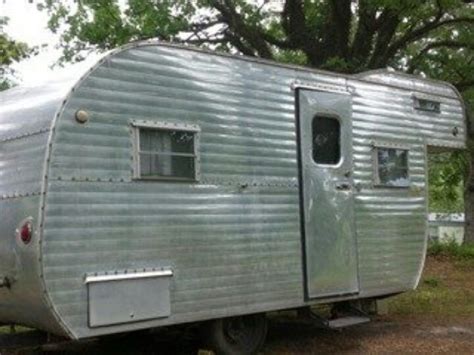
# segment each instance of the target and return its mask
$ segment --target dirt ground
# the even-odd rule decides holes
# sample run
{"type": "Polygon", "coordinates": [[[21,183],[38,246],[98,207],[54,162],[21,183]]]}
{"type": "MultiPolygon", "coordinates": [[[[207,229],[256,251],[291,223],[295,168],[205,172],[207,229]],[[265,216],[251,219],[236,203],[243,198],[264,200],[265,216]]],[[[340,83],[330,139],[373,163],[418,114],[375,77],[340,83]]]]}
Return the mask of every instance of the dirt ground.
{"type": "Polygon", "coordinates": [[[443,353],[474,354],[474,320],[470,318],[460,318],[449,320],[440,320],[434,321],[430,319],[384,317],[365,325],[361,325],[346,329],[339,332],[318,329],[307,326],[282,322],[283,323],[272,324],[264,354],[371,354],[392,353],[396,354],[419,353],[443,353]]]}
{"type": "Polygon", "coordinates": [[[272,320],[264,354],[366,354],[395,353],[399,354],[416,353],[439,353],[474,354],[474,263],[470,260],[462,262],[440,257],[429,257],[427,261],[420,285],[417,290],[387,300],[387,312],[370,323],[347,328],[339,332],[320,329],[290,320],[272,320]]]}
{"type": "MultiPolygon", "coordinates": [[[[457,318],[448,320],[431,319],[383,317],[365,325],[360,325],[340,331],[332,331],[318,328],[300,321],[288,320],[271,320],[267,341],[261,355],[274,354],[407,354],[411,353],[428,354],[474,354],[474,319],[470,318],[457,318]]],[[[186,355],[190,354],[209,355],[213,353],[198,350],[193,340],[184,339],[168,341],[135,338],[130,340],[124,339],[112,346],[102,345],[93,345],[72,351],[65,354],[177,354],[186,355]]]]}
{"type": "MultiPolygon", "coordinates": [[[[281,316],[271,318],[268,337],[262,354],[366,354],[395,353],[399,354],[416,353],[439,353],[474,354],[474,263],[463,263],[446,258],[436,257],[427,259],[422,280],[417,290],[386,300],[386,314],[378,317],[370,323],[356,326],[339,331],[325,330],[306,322],[289,317],[281,316]]],[[[197,353],[191,344],[173,342],[168,349],[172,352],[197,353]]]]}
{"type": "MultiPolygon", "coordinates": [[[[369,323],[352,327],[339,331],[322,329],[310,323],[285,314],[271,317],[268,336],[262,354],[380,354],[437,353],[474,354],[474,262],[464,263],[438,257],[428,259],[420,286],[417,290],[389,299],[385,305],[386,314],[379,316],[369,323]]],[[[193,337],[188,338],[180,333],[176,339],[164,341],[162,337],[131,335],[102,343],[86,344],[71,350],[63,349],[62,354],[209,354],[209,352],[200,351],[193,337]]]]}

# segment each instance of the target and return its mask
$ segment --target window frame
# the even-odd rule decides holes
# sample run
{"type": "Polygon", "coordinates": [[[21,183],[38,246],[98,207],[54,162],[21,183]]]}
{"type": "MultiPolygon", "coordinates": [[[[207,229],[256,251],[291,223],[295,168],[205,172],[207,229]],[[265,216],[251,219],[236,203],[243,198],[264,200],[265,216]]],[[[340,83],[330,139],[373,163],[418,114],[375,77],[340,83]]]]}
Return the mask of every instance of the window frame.
{"type": "MultiPolygon", "coordinates": [[[[130,122],[131,127],[132,147],[132,158],[133,162],[132,175],[132,180],[145,181],[170,181],[193,182],[199,182],[201,177],[200,162],[200,138],[201,130],[199,126],[194,124],[178,123],[173,123],[162,121],[150,121],[134,120],[130,122]],[[140,129],[164,131],[175,131],[192,133],[194,138],[193,142],[194,144],[194,172],[193,177],[159,176],[160,175],[150,176],[142,176],[141,171],[140,129]]],[[[180,156],[180,153],[174,154],[165,154],[171,156],[180,156]]]]}
{"type": "Polygon", "coordinates": [[[342,164],[344,160],[343,154],[342,139],[342,133],[343,127],[341,118],[336,114],[320,112],[321,113],[316,113],[313,117],[311,121],[311,161],[316,165],[320,167],[329,168],[339,168],[342,164]],[[316,162],[314,158],[314,132],[313,128],[314,120],[319,117],[319,118],[325,118],[337,120],[339,127],[338,143],[339,147],[339,159],[337,163],[333,164],[325,164],[316,162]]]}
{"type": "Polygon", "coordinates": [[[415,111],[420,112],[438,114],[440,114],[442,110],[442,102],[437,98],[427,95],[418,94],[414,94],[412,95],[413,103],[413,107],[415,111]],[[431,103],[435,104],[436,108],[435,109],[431,109],[426,107],[424,107],[423,103],[427,102],[425,103],[431,103]]]}
{"type": "Polygon", "coordinates": [[[374,187],[380,188],[401,189],[409,189],[412,184],[410,170],[410,147],[400,145],[392,144],[376,143],[372,145],[372,159],[374,168],[373,175],[373,181],[374,187]],[[407,155],[407,163],[406,167],[407,173],[407,179],[408,181],[406,185],[398,185],[400,186],[391,185],[381,182],[379,171],[378,149],[389,149],[406,151],[407,155]]]}

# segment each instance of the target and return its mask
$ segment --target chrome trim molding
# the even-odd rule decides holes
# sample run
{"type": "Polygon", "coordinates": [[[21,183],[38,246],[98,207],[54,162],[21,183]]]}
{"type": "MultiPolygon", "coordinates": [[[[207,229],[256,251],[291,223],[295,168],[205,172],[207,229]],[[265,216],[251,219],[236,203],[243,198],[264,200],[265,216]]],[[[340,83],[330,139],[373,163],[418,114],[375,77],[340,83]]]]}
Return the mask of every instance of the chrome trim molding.
{"type": "Polygon", "coordinates": [[[129,273],[114,274],[94,275],[90,275],[86,276],[84,282],[85,284],[101,282],[119,281],[124,280],[138,279],[160,277],[169,277],[173,276],[173,272],[170,268],[165,270],[150,271],[129,273]]]}

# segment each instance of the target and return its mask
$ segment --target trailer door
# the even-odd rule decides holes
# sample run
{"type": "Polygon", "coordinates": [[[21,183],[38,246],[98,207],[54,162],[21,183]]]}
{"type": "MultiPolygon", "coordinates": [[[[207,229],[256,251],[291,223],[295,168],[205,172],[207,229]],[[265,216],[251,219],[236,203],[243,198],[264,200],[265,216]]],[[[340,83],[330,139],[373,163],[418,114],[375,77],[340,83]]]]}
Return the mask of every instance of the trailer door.
{"type": "Polygon", "coordinates": [[[352,172],[352,147],[351,96],[347,93],[334,93],[303,89],[298,89],[297,94],[299,107],[298,122],[301,189],[301,197],[306,275],[306,289],[308,298],[317,298],[355,294],[359,291],[356,240],[354,218],[352,172]]]}

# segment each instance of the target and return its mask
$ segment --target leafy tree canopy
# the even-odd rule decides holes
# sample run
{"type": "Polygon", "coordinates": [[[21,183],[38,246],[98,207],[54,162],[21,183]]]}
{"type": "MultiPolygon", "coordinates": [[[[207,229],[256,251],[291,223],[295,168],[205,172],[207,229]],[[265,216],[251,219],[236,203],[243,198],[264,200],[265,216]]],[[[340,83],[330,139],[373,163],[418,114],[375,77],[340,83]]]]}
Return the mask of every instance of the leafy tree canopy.
{"type": "Polygon", "coordinates": [[[13,84],[9,78],[13,72],[10,65],[21,60],[25,58],[30,54],[30,50],[26,44],[21,42],[16,41],[12,39],[4,32],[4,27],[8,24],[8,19],[5,17],[0,17],[0,91],[4,90],[10,87],[13,84]]]}
{"type": "Polygon", "coordinates": [[[429,156],[429,210],[433,212],[458,213],[464,211],[464,181],[469,180],[470,168],[470,163],[469,156],[466,152],[460,151],[454,151],[429,156]]]}
{"type": "Polygon", "coordinates": [[[182,42],[224,51],[237,52],[247,55],[297,63],[342,72],[354,73],[365,70],[389,67],[414,73],[420,73],[455,83],[459,89],[464,90],[472,86],[474,81],[474,0],[285,0],[281,12],[270,12],[266,1],[238,0],[85,0],[72,2],[68,0],[44,0],[39,6],[50,13],[49,28],[62,33],[61,40],[64,61],[80,60],[86,51],[92,49],[109,49],[131,41],[150,38],[182,42]]]}

